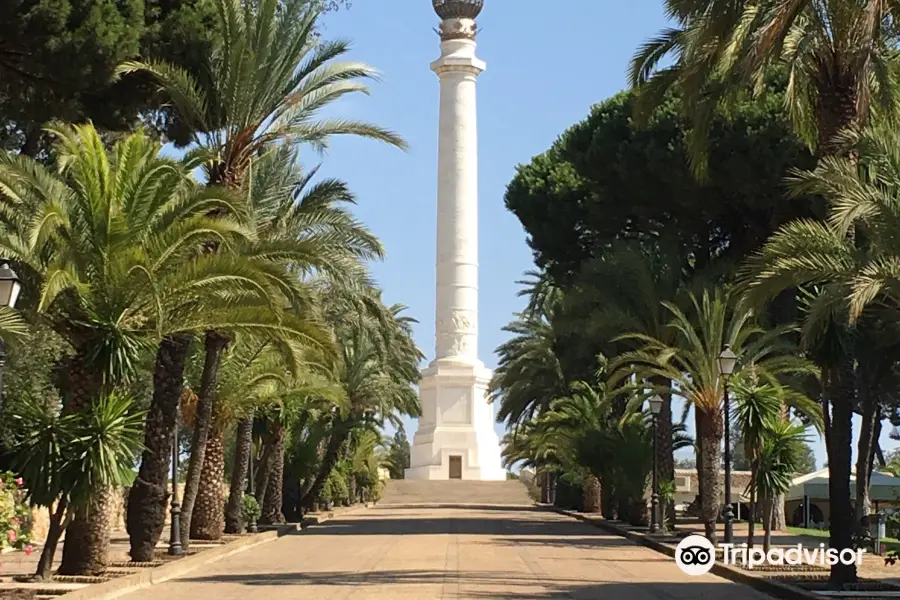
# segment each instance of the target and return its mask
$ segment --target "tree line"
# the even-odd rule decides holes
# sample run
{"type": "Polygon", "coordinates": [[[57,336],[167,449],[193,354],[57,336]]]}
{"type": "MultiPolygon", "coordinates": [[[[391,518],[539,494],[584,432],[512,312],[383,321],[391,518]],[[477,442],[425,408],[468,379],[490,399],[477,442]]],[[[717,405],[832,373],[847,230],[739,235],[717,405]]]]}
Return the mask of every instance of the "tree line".
{"type": "MultiPolygon", "coordinates": [[[[896,61],[896,5],[871,2],[739,2],[664,2],[674,24],[638,48],[629,68],[630,89],[594,107],[587,119],[566,131],[548,151],[519,168],[506,193],[506,205],[523,223],[535,258],[537,283],[526,286],[527,308],[508,328],[514,339],[500,347],[501,361],[493,386],[500,417],[512,426],[506,457],[564,473],[593,497],[605,496],[604,511],[625,516],[644,509],[651,450],[646,401],[656,395],[664,400],[656,439],[661,479],[670,484],[674,474],[673,450],[685,442],[677,426],[691,415],[672,415],[671,398],[677,395],[693,413],[701,515],[708,537],[715,542],[722,501],[719,481],[725,384],[730,388],[732,426],[754,475],[748,493],[767,530],[784,523],[782,495],[801,463],[807,430],[824,436],[829,474],[830,546],[841,550],[863,543],[869,512],[868,484],[875,462],[885,463],[878,441],[884,422],[899,423],[895,398],[898,338],[895,216],[898,204],[896,61]],[[737,356],[737,370],[725,382],[716,359],[727,344],[737,356]],[[853,440],[853,415],[861,420],[861,436],[853,440]],[[855,500],[851,500],[851,467],[856,471],[855,500]]],[[[830,580],[835,589],[856,580],[855,565],[834,565],[830,580]]],[[[663,503],[672,515],[671,485],[665,485],[663,503]]]]}
{"type": "Polygon", "coordinates": [[[11,348],[0,430],[3,463],[21,475],[29,502],[50,512],[50,531],[36,575],[49,578],[57,544],[65,533],[59,574],[95,574],[105,571],[110,541],[110,505],[124,487],[131,560],[153,561],[171,499],[170,466],[177,431],[182,458],[181,535],[184,544],[242,532],[253,517],[271,525],[298,518],[310,507],[378,499],[381,468],[392,461],[382,428],[420,412],[415,389],[422,355],[412,340],[413,320],[402,305],[387,305],[367,266],[385,254],[381,243],[352,213],[356,197],[343,180],[317,177],[315,164],[301,162],[303,149],[323,149],[335,135],[351,135],[405,149],[402,137],[382,126],[322,114],[338,98],[365,92],[375,70],[345,57],[350,43],[323,36],[321,16],[348,3],[299,0],[211,0],[100,2],[69,0],[52,5],[15,2],[0,9],[3,47],[0,51],[0,142],[0,252],[20,277],[24,288],[17,308],[0,311],[0,332],[11,348]],[[162,150],[166,142],[183,148],[177,159],[162,150]]]}

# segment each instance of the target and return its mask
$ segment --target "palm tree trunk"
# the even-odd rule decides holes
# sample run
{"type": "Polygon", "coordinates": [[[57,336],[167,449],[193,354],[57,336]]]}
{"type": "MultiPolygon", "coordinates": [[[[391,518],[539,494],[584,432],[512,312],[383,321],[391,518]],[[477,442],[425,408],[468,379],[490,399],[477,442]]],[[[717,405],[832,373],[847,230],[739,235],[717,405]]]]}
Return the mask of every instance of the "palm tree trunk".
{"type": "Polygon", "coordinates": [[[757,500],[756,483],[759,466],[758,460],[754,460],[751,464],[751,476],[749,488],[750,492],[750,500],[748,520],[748,533],[747,544],[749,548],[754,548],[755,523],[757,512],[757,500]]]}
{"type": "Polygon", "coordinates": [[[183,544],[188,545],[193,509],[199,490],[201,473],[206,452],[214,401],[215,390],[218,379],[218,372],[222,354],[229,340],[219,332],[207,332],[205,339],[205,358],[197,404],[190,458],[181,507],[181,531],[183,544]]]}
{"type": "Polygon", "coordinates": [[[277,524],[284,523],[285,519],[282,512],[283,498],[284,457],[285,443],[285,428],[280,424],[274,422],[272,435],[273,441],[270,459],[271,466],[268,472],[268,476],[265,482],[266,490],[262,511],[261,522],[265,524],[277,524]]]}
{"type": "Polygon", "coordinates": [[[47,535],[39,560],[36,570],[35,575],[38,579],[46,581],[52,579],[52,566],[59,541],[62,535],[69,524],[71,519],[71,514],[68,510],[68,505],[65,499],[62,499],[58,502],[55,510],[49,509],[49,526],[47,535]]]}
{"type": "Polygon", "coordinates": [[[701,427],[698,433],[698,438],[702,460],[702,468],[698,476],[702,480],[701,499],[701,509],[706,537],[715,545],[717,544],[717,535],[716,526],[720,511],[719,469],[720,457],[718,428],[716,426],[715,417],[700,410],[701,416],[700,422],[701,427]]]}
{"type": "Polygon", "coordinates": [[[126,527],[130,540],[130,556],[134,562],[148,562],[153,560],[154,549],[161,536],[165,523],[167,501],[170,495],[168,489],[169,469],[177,417],[178,406],[182,392],[185,361],[190,345],[190,338],[186,336],[166,337],[158,347],[153,378],[153,394],[145,425],[144,449],[138,474],[130,490],[127,505],[126,527]]]}
{"type": "MultiPolygon", "coordinates": [[[[658,468],[658,477],[660,481],[674,481],[675,475],[673,448],[673,435],[671,401],[671,393],[661,393],[660,396],[663,400],[663,405],[657,418],[656,439],[656,457],[658,468]]],[[[662,510],[663,516],[661,522],[669,521],[674,522],[675,518],[675,501],[672,499],[667,501],[662,510]]],[[[654,378],[653,384],[658,387],[671,389],[671,382],[664,378],[654,378]]]]}
{"type": "MultiPolygon", "coordinates": [[[[309,508],[314,499],[318,494],[334,467],[338,459],[340,451],[350,431],[340,422],[336,422],[333,428],[333,432],[330,438],[317,475],[303,495],[301,502],[302,508],[309,508]]],[[[551,496],[551,503],[555,499],[551,496]]]]}
{"type": "Polygon", "coordinates": [[[214,426],[208,438],[206,452],[203,464],[194,515],[192,519],[190,533],[191,539],[206,540],[217,540],[221,538],[224,528],[224,505],[223,488],[225,467],[224,462],[224,432],[214,426]]]}
{"type": "MultiPolygon", "coordinates": [[[[105,572],[109,546],[110,528],[108,507],[111,505],[113,490],[106,488],[98,488],[94,493],[87,507],[78,507],[72,522],[68,527],[63,549],[62,559],[58,572],[63,575],[91,575],[105,572]]],[[[99,374],[88,365],[88,349],[80,349],[72,359],[66,373],[65,401],[63,410],[66,415],[86,411],[102,387],[99,374]]]]}
{"type": "Polygon", "coordinates": [[[588,475],[585,479],[583,484],[584,492],[583,490],[584,497],[583,501],[585,513],[600,513],[601,509],[601,505],[602,489],[600,480],[594,475],[588,475]]]}
{"type": "Polygon", "coordinates": [[[234,465],[231,479],[229,496],[225,516],[225,533],[241,533],[243,529],[241,513],[241,506],[250,465],[253,441],[252,437],[253,417],[249,416],[240,420],[237,429],[234,465]]]}
{"type": "Polygon", "coordinates": [[[701,448],[699,433],[703,429],[701,412],[695,409],[695,430],[697,434],[694,446],[695,454],[696,469],[698,474],[697,481],[698,488],[697,491],[697,498],[701,500],[699,510],[702,516],[702,499],[704,496],[704,478],[702,474],[704,469],[704,457],[701,448]]]}
{"type": "Polygon", "coordinates": [[[771,546],[771,540],[773,508],[773,502],[771,498],[765,497],[763,501],[763,510],[764,514],[763,518],[764,526],[764,530],[763,551],[767,554],[771,546]]]}
{"type": "Polygon", "coordinates": [[[870,496],[870,481],[875,442],[875,414],[877,410],[877,404],[874,394],[870,393],[871,376],[872,364],[863,353],[859,359],[857,387],[857,392],[861,410],[861,427],[857,450],[856,473],[856,486],[855,523],[857,534],[868,530],[869,524],[869,514],[871,509],[870,496]]]}
{"type": "Polygon", "coordinates": [[[272,459],[275,443],[270,429],[264,435],[262,441],[262,450],[255,473],[254,481],[256,486],[254,491],[257,502],[261,509],[264,505],[268,490],[268,481],[272,466],[272,459]]]}
{"type": "Polygon", "coordinates": [[[99,488],[93,495],[88,507],[77,512],[72,522],[66,530],[66,537],[63,549],[62,561],[58,570],[60,575],[100,575],[106,571],[110,544],[111,529],[110,514],[115,490],[111,488],[99,488]]]}
{"type": "MultiPolygon", "coordinates": [[[[853,362],[849,357],[824,370],[823,391],[826,445],[829,461],[829,497],[831,509],[829,547],[839,551],[853,548],[853,529],[852,522],[853,512],[850,499],[851,453],[853,402],[855,392],[853,362]]],[[[855,562],[845,566],[839,562],[831,567],[830,585],[835,588],[842,588],[844,584],[857,582],[857,574],[855,562]]]]}

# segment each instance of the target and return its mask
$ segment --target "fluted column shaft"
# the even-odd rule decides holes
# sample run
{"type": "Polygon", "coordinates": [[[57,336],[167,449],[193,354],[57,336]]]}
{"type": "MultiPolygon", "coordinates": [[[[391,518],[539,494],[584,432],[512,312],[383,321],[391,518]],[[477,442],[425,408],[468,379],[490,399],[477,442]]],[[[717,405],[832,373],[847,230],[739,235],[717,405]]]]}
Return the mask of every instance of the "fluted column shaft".
{"type": "Polygon", "coordinates": [[[451,358],[477,361],[478,285],[478,181],[476,79],[486,66],[475,55],[476,42],[472,39],[450,39],[441,42],[442,56],[430,66],[440,79],[440,98],[438,172],[436,286],[436,360],[451,358]]]}

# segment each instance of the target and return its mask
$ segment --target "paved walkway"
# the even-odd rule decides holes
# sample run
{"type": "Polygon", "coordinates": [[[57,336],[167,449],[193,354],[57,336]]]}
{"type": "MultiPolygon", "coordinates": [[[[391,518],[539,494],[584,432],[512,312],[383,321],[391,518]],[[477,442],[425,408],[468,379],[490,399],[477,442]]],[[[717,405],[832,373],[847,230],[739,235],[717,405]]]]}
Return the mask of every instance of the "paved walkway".
{"type": "Polygon", "coordinates": [[[215,600],[247,600],[254,597],[267,600],[474,600],[485,599],[522,600],[568,599],[651,600],[761,600],[769,598],[749,588],[709,575],[693,578],[681,573],[670,558],[569,518],[532,508],[470,507],[380,507],[357,512],[219,561],[191,573],[183,578],[127,595],[124,600],[184,600],[201,598],[215,600]]]}

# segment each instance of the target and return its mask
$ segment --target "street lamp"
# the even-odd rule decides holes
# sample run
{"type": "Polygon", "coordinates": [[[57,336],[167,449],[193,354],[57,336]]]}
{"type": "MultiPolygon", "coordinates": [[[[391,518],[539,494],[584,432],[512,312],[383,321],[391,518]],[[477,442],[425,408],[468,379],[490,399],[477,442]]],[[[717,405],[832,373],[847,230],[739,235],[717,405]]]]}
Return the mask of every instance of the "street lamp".
{"type": "MultiPolygon", "coordinates": [[[[10,308],[14,308],[21,290],[21,283],[15,272],[9,266],[5,261],[0,267],[0,305],[10,308]]],[[[2,339],[0,339],[0,410],[2,410],[2,376],[6,361],[6,346],[2,339]]]]}
{"type": "Polygon", "coordinates": [[[730,345],[726,345],[718,358],[719,372],[723,380],[723,391],[724,397],[723,401],[724,423],[725,469],[724,493],[725,507],[724,511],[725,543],[733,543],[733,516],[731,504],[731,454],[730,431],[730,404],[728,392],[728,379],[733,374],[737,361],[737,356],[731,349],[730,345]]]}
{"type": "Polygon", "coordinates": [[[178,499],[178,476],[179,454],[178,423],[179,425],[178,410],[178,406],[176,406],[176,414],[173,440],[172,461],[172,498],[170,510],[171,514],[170,523],[170,535],[169,540],[168,555],[173,556],[180,556],[184,554],[184,551],[181,539],[181,526],[180,522],[181,508],[178,499]]]}
{"type": "MultiPolygon", "coordinates": [[[[255,477],[254,476],[255,469],[254,468],[255,459],[254,455],[255,453],[251,444],[251,454],[248,469],[248,476],[249,494],[251,497],[255,497],[254,482],[255,477]]],[[[258,533],[258,526],[255,514],[255,510],[251,514],[249,523],[247,525],[247,531],[250,533],[258,533]]]]}
{"type": "Polygon", "coordinates": [[[652,419],[653,455],[652,490],[651,503],[651,514],[650,533],[655,534],[659,532],[661,519],[659,517],[659,500],[658,477],[658,459],[657,420],[663,405],[663,400],[659,395],[655,395],[648,400],[652,419]]]}

